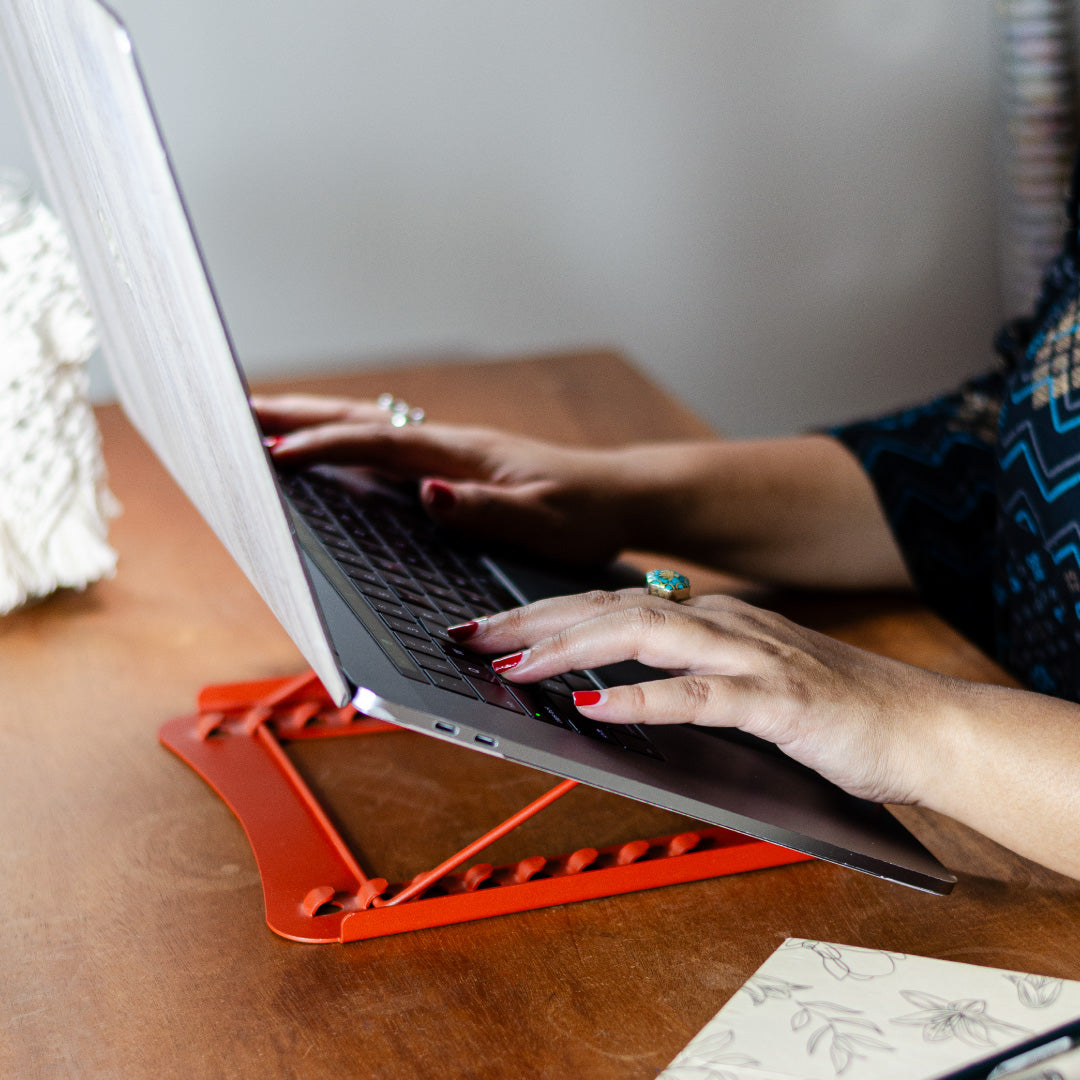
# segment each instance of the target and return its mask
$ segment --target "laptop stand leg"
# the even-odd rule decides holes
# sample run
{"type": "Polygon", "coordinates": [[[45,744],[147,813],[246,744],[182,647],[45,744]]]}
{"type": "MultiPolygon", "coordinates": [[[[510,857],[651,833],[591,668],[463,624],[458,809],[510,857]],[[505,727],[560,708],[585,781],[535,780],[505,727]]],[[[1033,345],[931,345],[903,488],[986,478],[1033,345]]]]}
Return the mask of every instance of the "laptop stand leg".
{"type": "Polygon", "coordinates": [[[432,884],[459,866],[576,787],[579,782],[572,780],[565,780],[433,869],[417,877],[406,887],[388,900],[374,899],[372,907],[390,907],[410,900],[423,892],[432,884]]]}

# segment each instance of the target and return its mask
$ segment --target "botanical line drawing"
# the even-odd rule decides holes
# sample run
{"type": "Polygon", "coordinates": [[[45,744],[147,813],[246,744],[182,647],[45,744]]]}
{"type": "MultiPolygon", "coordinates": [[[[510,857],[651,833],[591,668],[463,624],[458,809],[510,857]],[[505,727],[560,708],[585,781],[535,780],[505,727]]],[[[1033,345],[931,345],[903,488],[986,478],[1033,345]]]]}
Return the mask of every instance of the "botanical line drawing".
{"type": "Polygon", "coordinates": [[[821,1046],[826,1046],[835,1074],[842,1075],[855,1060],[865,1059],[869,1050],[894,1051],[894,1047],[874,1035],[883,1036],[884,1032],[878,1025],[864,1018],[859,1011],[832,1002],[795,1000],[801,1008],[791,1018],[792,1031],[797,1031],[817,1023],[807,1042],[807,1053],[812,1056],[821,1046]]]}
{"type": "Polygon", "coordinates": [[[1015,985],[1019,1000],[1024,1006],[1034,1009],[1046,1008],[1054,1004],[1062,992],[1064,984],[1063,979],[1029,974],[1006,974],[1005,977],[1015,985]]]}
{"type": "Polygon", "coordinates": [[[723,1068],[724,1065],[748,1068],[760,1067],[760,1062],[744,1054],[728,1052],[735,1038],[735,1032],[729,1028],[719,1027],[715,1029],[707,1028],[693,1040],[672,1064],[669,1075],[671,1080],[739,1080],[738,1075],[723,1068]]]}
{"type": "Polygon", "coordinates": [[[987,1003],[985,999],[964,999],[951,1001],[926,993],[914,991],[901,991],[901,996],[918,1008],[918,1012],[895,1018],[891,1022],[921,1027],[923,1039],[928,1042],[944,1041],[955,1038],[972,1047],[983,1048],[997,1045],[994,1036],[1031,1034],[1029,1030],[991,1017],[986,1011],[987,1003]]]}
{"type": "Polygon", "coordinates": [[[769,999],[782,1000],[790,1000],[795,992],[810,989],[810,985],[793,983],[777,977],[758,974],[751,977],[739,988],[739,992],[745,992],[750,998],[754,1006],[758,1006],[764,1003],[769,999]]]}
{"type": "Polygon", "coordinates": [[[785,942],[782,948],[787,949],[799,948],[811,951],[821,959],[825,971],[837,980],[853,979],[862,981],[892,975],[896,969],[896,961],[906,959],[905,954],[808,940],[794,939],[785,942]]]}

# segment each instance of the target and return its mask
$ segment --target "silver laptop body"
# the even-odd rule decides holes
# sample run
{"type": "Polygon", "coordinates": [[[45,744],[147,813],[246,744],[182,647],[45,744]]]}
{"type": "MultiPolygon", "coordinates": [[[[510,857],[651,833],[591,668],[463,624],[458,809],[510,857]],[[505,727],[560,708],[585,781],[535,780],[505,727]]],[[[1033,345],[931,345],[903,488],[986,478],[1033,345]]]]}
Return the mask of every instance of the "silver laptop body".
{"type": "MultiPolygon", "coordinates": [[[[141,78],[128,33],[116,15],[95,0],[0,0],[0,40],[51,200],[66,224],[99,327],[105,355],[124,410],[263,596],[334,698],[404,727],[547,771],[926,891],[948,893],[956,879],[882,807],[851,797],[766,744],[741,733],[662,725],[649,728],[651,754],[634,752],[444,688],[405,670],[399,640],[352,589],[347,571],[289,504],[261,441],[241,374],[141,78]]],[[[518,602],[587,584],[518,562],[482,556],[484,563],[518,602]]]]}

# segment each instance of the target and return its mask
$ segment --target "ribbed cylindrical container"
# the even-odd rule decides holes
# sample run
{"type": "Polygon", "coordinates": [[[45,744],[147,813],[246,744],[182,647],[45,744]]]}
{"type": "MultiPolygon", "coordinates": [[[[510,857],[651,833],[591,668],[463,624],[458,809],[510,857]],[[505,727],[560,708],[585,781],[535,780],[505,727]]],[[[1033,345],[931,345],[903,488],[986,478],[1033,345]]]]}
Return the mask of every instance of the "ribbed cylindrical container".
{"type": "Polygon", "coordinates": [[[1077,26],[1074,0],[998,0],[994,8],[999,57],[999,75],[1002,137],[1000,145],[1003,224],[1001,239],[1001,267],[1004,308],[1007,316],[1026,314],[1035,299],[1043,271],[1060,249],[1065,223],[1064,206],[1077,140],[1077,26]]]}

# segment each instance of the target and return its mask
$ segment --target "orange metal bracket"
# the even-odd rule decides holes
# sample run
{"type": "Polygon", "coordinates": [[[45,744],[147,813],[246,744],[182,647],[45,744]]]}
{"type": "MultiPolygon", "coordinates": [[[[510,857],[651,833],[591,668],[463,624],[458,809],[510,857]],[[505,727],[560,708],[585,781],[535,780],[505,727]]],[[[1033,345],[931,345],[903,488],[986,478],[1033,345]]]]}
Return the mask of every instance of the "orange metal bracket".
{"type": "Polygon", "coordinates": [[[459,869],[486,847],[577,786],[567,779],[436,867],[406,883],[394,885],[365,873],[284,751],[284,741],[399,730],[392,725],[358,714],[352,707],[336,708],[311,672],[296,678],[211,686],[199,693],[198,714],[172,719],[161,728],[159,740],[201,775],[230,807],[243,826],[260,870],[268,925],[277,933],[293,940],[316,943],[351,941],[807,860],[809,856],[718,828],[707,827],[677,835],[601,848],[584,848],[558,857],[533,856],[502,867],[479,863],[459,869]]]}

